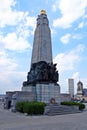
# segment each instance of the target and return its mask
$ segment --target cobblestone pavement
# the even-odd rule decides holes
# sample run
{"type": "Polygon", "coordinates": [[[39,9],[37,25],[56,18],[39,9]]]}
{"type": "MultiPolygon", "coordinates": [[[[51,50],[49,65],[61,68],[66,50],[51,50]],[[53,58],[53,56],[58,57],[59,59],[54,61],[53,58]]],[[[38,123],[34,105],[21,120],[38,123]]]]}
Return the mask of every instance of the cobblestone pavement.
{"type": "Polygon", "coordinates": [[[75,114],[60,115],[54,116],[26,116],[22,114],[18,113],[13,113],[8,110],[4,110],[3,107],[2,109],[0,104],[0,130],[87,130],[87,110],[84,110],[84,112],[75,114]]]}

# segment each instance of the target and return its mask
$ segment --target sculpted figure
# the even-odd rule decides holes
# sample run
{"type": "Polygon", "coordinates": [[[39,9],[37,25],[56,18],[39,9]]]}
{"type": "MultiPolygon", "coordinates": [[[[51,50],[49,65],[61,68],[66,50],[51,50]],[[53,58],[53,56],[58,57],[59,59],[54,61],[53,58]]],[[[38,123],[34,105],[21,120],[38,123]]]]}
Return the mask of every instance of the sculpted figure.
{"type": "Polygon", "coordinates": [[[27,79],[28,80],[23,83],[24,86],[28,84],[31,84],[39,82],[55,82],[55,84],[58,80],[58,71],[56,71],[56,64],[50,63],[52,64],[47,63],[44,61],[40,61],[40,62],[32,64],[31,67],[30,72],[28,72],[27,79]]]}

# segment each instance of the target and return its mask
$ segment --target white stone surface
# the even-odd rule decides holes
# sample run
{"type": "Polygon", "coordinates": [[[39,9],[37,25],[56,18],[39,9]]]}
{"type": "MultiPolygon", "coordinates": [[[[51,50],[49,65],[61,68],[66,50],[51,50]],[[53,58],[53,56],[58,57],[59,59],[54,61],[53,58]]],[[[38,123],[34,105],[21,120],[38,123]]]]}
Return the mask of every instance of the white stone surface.
{"type": "Polygon", "coordinates": [[[52,97],[53,98],[54,98],[56,102],[60,102],[61,101],[60,98],[60,86],[58,85],[53,84],[55,83],[46,83],[42,84],[36,84],[36,86],[26,86],[22,87],[22,91],[26,91],[35,93],[36,99],[38,101],[49,103],[52,97]]]}
{"type": "Polygon", "coordinates": [[[22,89],[22,91],[25,91],[32,92],[32,86],[23,86],[22,89]]]}
{"type": "Polygon", "coordinates": [[[55,83],[50,83],[48,84],[36,84],[36,88],[37,100],[38,101],[49,103],[52,98],[54,98],[56,102],[58,102],[58,98],[60,94],[60,86],[53,84],[55,83]]]}

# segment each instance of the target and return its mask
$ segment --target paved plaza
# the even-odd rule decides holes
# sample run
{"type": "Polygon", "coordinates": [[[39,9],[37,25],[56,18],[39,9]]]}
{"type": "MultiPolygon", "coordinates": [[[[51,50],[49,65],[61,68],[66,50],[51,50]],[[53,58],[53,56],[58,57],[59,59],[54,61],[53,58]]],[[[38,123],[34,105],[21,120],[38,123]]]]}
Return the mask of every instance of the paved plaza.
{"type": "Polygon", "coordinates": [[[60,115],[54,116],[26,116],[23,114],[17,113],[13,113],[8,110],[6,110],[2,109],[1,104],[0,107],[0,130],[87,130],[87,110],[84,110],[84,112],[75,114],[60,115]]]}

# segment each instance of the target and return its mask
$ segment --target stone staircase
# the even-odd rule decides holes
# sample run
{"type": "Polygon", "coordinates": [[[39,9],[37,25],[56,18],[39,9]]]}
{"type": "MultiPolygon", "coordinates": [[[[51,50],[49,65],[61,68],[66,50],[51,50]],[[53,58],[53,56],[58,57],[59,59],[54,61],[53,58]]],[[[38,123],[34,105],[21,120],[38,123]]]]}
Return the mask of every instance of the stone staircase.
{"type": "Polygon", "coordinates": [[[45,108],[44,115],[48,115],[51,116],[57,115],[70,114],[82,112],[80,111],[79,110],[77,106],[68,106],[55,104],[48,104],[45,108]]]}

